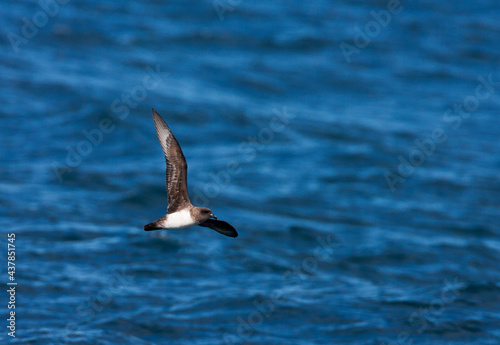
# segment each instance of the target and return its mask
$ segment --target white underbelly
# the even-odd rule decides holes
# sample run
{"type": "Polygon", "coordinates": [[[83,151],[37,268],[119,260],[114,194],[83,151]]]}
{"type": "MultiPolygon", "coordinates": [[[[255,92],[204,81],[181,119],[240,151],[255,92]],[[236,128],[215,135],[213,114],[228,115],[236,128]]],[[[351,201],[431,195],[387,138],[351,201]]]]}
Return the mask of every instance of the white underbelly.
{"type": "Polygon", "coordinates": [[[183,210],[170,214],[168,214],[167,218],[163,225],[167,229],[181,229],[196,225],[196,224],[191,217],[189,210],[183,210]]]}

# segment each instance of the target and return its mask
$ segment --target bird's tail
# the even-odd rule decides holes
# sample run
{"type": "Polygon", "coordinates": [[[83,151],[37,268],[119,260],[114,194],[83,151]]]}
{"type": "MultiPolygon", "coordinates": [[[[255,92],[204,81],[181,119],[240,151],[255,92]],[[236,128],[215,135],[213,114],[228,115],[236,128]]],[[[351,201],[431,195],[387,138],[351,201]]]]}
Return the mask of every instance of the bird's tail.
{"type": "Polygon", "coordinates": [[[157,230],[164,229],[159,225],[158,221],[157,221],[144,225],[144,230],[147,231],[157,230]]]}

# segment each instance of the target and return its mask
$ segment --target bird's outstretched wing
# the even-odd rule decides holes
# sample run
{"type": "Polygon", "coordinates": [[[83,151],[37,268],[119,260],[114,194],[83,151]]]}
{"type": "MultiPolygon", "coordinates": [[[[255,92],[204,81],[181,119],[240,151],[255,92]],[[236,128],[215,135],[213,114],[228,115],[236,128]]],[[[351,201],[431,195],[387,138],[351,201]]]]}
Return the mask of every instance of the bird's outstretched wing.
{"type": "Polygon", "coordinates": [[[191,205],[187,188],[187,164],[180,146],[170,129],[158,113],[153,108],[152,112],[156,131],[166,159],[166,186],[168,197],[168,203],[167,214],[173,213],[190,205],[191,205]]]}
{"type": "Polygon", "coordinates": [[[208,227],[226,236],[232,237],[236,237],[239,235],[238,234],[234,227],[232,226],[228,223],[224,221],[216,220],[213,219],[209,219],[199,224],[199,226],[206,227],[208,227]]]}

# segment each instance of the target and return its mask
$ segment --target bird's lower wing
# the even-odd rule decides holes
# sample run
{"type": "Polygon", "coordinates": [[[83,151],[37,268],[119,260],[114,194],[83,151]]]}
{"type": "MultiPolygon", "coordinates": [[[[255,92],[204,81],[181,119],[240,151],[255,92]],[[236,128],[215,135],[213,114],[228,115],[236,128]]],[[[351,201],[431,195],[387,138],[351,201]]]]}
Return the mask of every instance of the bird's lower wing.
{"type": "Polygon", "coordinates": [[[228,223],[224,221],[216,220],[213,219],[209,219],[199,224],[199,226],[206,227],[208,227],[226,236],[232,237],[236,237],[239,235],[238,234],[235,228],[228,223]]]}

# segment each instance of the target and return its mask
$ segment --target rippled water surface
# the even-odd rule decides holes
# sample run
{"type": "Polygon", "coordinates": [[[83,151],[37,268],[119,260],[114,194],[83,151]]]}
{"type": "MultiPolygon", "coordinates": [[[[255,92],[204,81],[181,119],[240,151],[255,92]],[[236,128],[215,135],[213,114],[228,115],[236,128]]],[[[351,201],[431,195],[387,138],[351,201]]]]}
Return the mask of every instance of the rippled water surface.
{"type": "MultiPolygon", "coordinates": [[[[5,251],[8,233],[16,233],[16,340],[7,335],[7,321],[1,321],[0,340],[28,344],[500,344],[500,205],[500,71],[500,5],[495,1],[403,1],[392,14],[386,1],[215,1],[104,1],[73,1],[42,11],[39,4],[31,1],[2,2],[0,65],[0,222],[5,251]],[[165,118],[182,146],[189,165],[188,184],[193,203],[209,206],[217,216],[236,226],[241,236],[233,240],[203,227],[173,231],[143,232],[142,226],[162,216],[167,208],[164,181],[165,163],[151,117],[152,106],[165,118]]],[[[7,253],[1,250],[2,282],[7,283],[7,253]]],[[[7,293],[2,294],[2,320],[7,319],[7,293]]]]}

